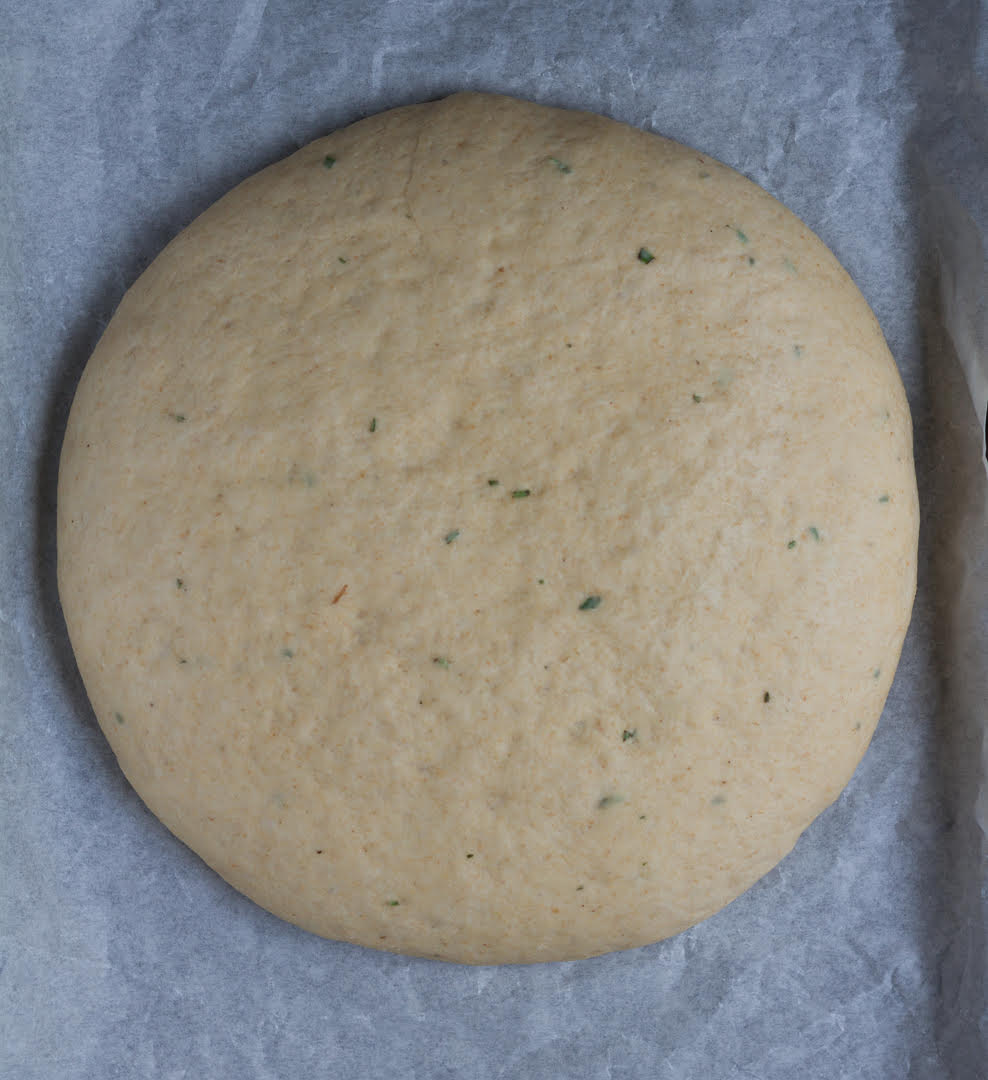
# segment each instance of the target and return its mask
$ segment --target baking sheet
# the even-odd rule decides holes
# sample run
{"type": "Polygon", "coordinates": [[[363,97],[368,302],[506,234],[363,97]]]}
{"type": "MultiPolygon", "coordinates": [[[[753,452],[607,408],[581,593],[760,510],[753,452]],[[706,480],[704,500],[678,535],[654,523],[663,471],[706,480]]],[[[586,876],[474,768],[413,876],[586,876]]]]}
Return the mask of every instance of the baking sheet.
{"type": "Polygon", "coordinates": [[[0,1077],[21,1080],[95,1077],[612,1078],[982,1078],[988,1076],[985,719],[988,690],[988,526],[983,440],[988,383],[985,347],[985,16],[976,0],[945,4],[652,3],[328,2],[94,0],[84,5],[5,0],[0,7],[0,458],[0,1077]],[[795,210],[835,251],[873,306],[902,371],[914,417],[923,521],[919,593],[900,668],[874,742],[843,798],[816,822],[781,866],[717,917],[657,946],[576,963],[475,969],[392,956],[319,940],[273,918],[225,885],[153,819],[121,776],[90,711],[61,620],[55,583],[54,508],[57,457],[69,402],[86,359],[127,286],[183,225],[239,180],[315,137],[376,111],[465,89],[485,89],[598,112],[680,139],[738,168],[795,210]]]}

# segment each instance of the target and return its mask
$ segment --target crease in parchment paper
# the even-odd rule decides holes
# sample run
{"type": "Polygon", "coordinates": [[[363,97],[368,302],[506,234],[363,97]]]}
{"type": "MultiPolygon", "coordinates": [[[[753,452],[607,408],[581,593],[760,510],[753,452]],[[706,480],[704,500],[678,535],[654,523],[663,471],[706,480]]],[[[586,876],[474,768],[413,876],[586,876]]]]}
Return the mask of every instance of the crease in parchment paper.
{"type": "Polygon", "coordinates": [[[935,231],[942,317],[967,383],[978,418],[982,441],[982,456],[987,472],[986,445],[986,425],[988,421],[988,268],[986,264],[984,240],[978,225],[948,186],[940,182],[933,188],[932,199],[935,210],[935,231]]]}

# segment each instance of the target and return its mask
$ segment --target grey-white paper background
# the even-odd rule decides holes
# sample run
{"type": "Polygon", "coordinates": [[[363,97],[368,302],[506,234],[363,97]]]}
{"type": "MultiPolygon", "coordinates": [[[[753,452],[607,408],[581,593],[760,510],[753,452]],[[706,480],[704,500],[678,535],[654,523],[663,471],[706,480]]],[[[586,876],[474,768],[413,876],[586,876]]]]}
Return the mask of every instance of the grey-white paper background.
{"type": "Polygon", "coordinates": [[[187,1078],[671,1078],[957,1078],[988,1078],[984,726],[988,693],[988,525],[983,439],[987,395],[984,238],[988,216],[984,14],[976,0],[812,3],[709,0],[582,2],[212,0],[0,0],[0,992],[0,1079],[13,1080],[138,1077],[187,1078]],[[817,821],[779,868],[718,916],[674,939],[645,949],[569,964],[476,969],[392,956],[317,939],[275,919],[235,893],[159,825],[122,778],[92,716],[63,627],[55,584],[54,501],[58,454],[69,402],[85,361],[126,288],[176,231],[236,182],[316,136],[378,110],[467,88],[486,89],[601,112],[687,142],[743,171],[795,210],[835,251],[874,308],[902,371],[913,412],[923,520],[918,599],[898,674],[874,742],[843,798],[817,821]]]}

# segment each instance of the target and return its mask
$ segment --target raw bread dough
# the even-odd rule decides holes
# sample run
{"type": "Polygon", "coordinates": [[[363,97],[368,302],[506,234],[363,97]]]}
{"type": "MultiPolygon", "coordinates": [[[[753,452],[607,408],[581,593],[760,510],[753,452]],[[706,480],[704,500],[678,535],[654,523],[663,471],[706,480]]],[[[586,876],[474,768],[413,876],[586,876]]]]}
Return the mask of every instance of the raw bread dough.
{"type": "Polygon", "coordinates": [[[574,958],[658,941],[714,913],[773,867],[844,786],[869,743],[893,676],[914,598],[918,515],[908,402],[875,318],[846,273],[806,226],[751,181],[695,150],[605,119],[489,95],[466,94],[378,115],[310,145],[238,186],[172,242],[124,298],[82,377],[64,440],[59,486],[59,583],[68,629],[94,709],[126,775],[154,813],[227,881],[273,912],[316,933],[373,947],[478,964],[574,958]]]}

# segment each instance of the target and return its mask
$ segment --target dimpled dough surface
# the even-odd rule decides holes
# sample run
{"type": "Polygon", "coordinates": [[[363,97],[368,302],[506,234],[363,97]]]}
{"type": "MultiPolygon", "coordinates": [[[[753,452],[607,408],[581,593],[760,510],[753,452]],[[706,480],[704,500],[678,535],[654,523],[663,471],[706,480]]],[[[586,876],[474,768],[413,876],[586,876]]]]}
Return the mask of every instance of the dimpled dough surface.
{"type": "Polygon", "coordinates": [[[846,784],[874,732],[895,669],[914,597],[918,514],[907,399],[875,319],[847,274],[801,221],[741,175],[686,147],[603,118],[468,93],[375,116],[310,145],[238,186],[174,240],[126,295],[85,371],[68,421],[59,479],[59,582],[68,629],[95,712],[128,778],[154,813],[230,883],[273,912],[319,934],[379,948],[474,963],[574,958],[661,940],[717,911],[772,867],[846,784]]]}

